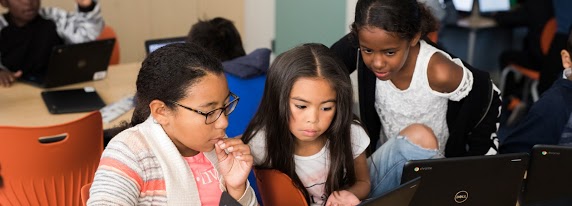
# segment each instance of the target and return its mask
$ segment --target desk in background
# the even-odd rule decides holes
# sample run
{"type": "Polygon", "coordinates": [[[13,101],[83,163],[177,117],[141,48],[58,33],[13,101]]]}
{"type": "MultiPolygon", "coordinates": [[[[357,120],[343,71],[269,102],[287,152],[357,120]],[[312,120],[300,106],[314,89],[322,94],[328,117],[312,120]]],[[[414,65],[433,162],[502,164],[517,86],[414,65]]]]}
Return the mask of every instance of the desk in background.
{"type": "MultiPolygon", "coordinates": [[[[59,114],[50,114],[41,98],[41,92],[45,90],[25,83],[17,82],[9,88],[0,88],[0,125],[23,126],[45,126],[59,124],[68,122],[82,117],[88,113],[59,114]]],[[[98,93],[106,104],[109,104],[119,100],[124,97],[135,94],[136,88],[135,83],[141,62],[109,66],[107,77],[103,80],[79,83],[50,89],[49,90],[71,89],[76,88],[91,87],[95,88],[98,93]]],[[[113,127],[123,120],[130,120],[132,110],[109,123],[103,125],[105,129],[113,127]]]]}

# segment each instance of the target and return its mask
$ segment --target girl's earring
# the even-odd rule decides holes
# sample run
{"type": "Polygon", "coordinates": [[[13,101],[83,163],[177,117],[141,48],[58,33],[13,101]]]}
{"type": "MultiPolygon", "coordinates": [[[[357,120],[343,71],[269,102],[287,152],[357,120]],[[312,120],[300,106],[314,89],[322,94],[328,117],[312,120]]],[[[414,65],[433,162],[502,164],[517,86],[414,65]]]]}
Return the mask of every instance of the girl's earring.
{"type": "Polygon", "coordinates": [[[156,119],[153,118],[152,120],[154,122],[152,123],[159,124],[156,119]]]}

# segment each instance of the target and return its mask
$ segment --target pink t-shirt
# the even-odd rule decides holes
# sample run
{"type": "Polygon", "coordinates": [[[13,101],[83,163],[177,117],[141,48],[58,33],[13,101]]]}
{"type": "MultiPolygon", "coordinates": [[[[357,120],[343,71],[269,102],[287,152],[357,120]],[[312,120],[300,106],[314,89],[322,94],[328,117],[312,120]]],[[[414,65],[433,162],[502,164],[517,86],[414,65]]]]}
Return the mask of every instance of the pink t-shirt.
{"type": "Polygon", "coordinates": [[[207,206],[212,205],[219,205],[220,199],[222,192],[219,186],[218,172],[213,166],[210,161],[206,158],[202,152],[192,157],[184,157],[191,169],[195,178],[196,183],[200,197],[201,205],[207,206]]]}

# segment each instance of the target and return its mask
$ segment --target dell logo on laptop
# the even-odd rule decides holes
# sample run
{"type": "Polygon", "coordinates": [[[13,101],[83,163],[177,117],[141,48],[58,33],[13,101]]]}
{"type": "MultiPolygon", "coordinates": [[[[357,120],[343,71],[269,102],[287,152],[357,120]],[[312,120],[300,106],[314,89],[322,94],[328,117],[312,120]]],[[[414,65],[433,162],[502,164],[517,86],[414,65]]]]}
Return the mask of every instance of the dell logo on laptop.
{"type": "Polygon", "coordinates": [[[468,192],[464,191],[460,191],[455,194],[454,199],[456,203],[461,203],[465,202],[468,198],[468,192]]]}

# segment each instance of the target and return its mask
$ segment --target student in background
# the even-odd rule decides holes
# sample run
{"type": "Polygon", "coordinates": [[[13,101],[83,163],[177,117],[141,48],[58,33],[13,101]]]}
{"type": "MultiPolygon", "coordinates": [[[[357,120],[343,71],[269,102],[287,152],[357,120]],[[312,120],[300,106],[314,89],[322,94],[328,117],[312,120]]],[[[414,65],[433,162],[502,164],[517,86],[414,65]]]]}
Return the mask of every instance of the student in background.
{"type": "Polygon", "coordinates": [[[505,140],[501,141],[500,150],[501,153],[529,152],[535,144],[545,144],[554,145],[559,144],[568,145],[572,145],[572,121],[571,117],[572,109],[572,61],[571,57],[572,49],[572,35],[569,35],[565,49],[561,51],[561,64],[558,68],[562,67],[566,68],[560,78],[554,82],[551,88],[544,93],[538,101],[534,103],[527,115],[517,127],[509,132],[505,140]]]}
{"type": "Polygon", "coordinates": [[[522,50],[509,50],[501,52],[500,61],[500,68],[502,69],[511,63],[515,63],[533,69],[540,69],[543,61],[543,56],[540,45],[541,39],[541,34],[547,21],[554,16],[552,0],[526,0],[510,11],[494,13],[492,16],[496,23],[500,26],[510,28],[514,28],[523,27],[527,29],[527,33],[522,42],[523,46],[522,50]]]}
{"type": "Polygon", "coordinates": [[[79,43],[95,40],[100,33],[104,24],[103,19],[100,13],[100,5],[94,0],[76,0],[78,7],[77,12],[68,12],[58,8],[48,7],[40,8],[40,0],[0,0],[0,4],[9,10],[0,17],[0,86],[5,87],[9,86],[20,77],[33,76],[43,76],[53,47],[57,45],[79,43]]]}
{"type": "Polygon", "coordinates": [[[271,51],[266,48],[259,48],[247,55],[243,47],[240,34],[234,25],[230,20],[220,17],[209,20],[201,20],[192,26],[187,37],[187,42],[191,42],[199,45],[203,47],[223,62],[224,71],[239,77],[242,78],[248,78],[264,74],[268,68],[269,64],[271,51]]]}
{"type": "Polygon", "coordinates": [[[554,9],[554,16],[556,20],[557,29],[549,49],[548,54],[544,61],[540,76],[538,88],[540,94],[547,90],[556,80],[560,78],[559,75],[564,68],[561,67],[560,60],[560,56],[561,50],[565,49],[566,44],[570,31],[572,28],[572,13],[570,9],[572,8],[572,1],[568,0],[552,0],[554,9]]]}
{"type": "Polygon", "coordinates": [[[437,142],[430,129],[422,125],[413,125],[401,131],[399,136],[387,142],[367,160],[365,151],[371,141],[352,113],[353,92],[350,80],[341,61],[326,46],[319,44],[304,44],[283,53],[276,58],[268,72],[263,98],[257,112],[242,137],[251,148],[255,166],[260,169],[270,168],[279,170],[289,176],[303,193],[310,205],[355,205],[369,196],[376,196],[399,185],[403,164],[409,159],[427,159],[437,155],[437,142]]]}
{"type": "Polygon", "coordinates": [[[112,203],[122,205],[219,205],[221,195],[228,194],[242,205],[257,205],[256,197],[247,180],[253,161],[249,147],[237,138],[226,138],[225,130],[228,125],[227,116],[236,108],[239,98],[229,91],[221,63],[198,45],[186,43],[178,43],[165,46],[153,52],[144,60],[136,82],[137,86],[135,110],[130,124],[131,128],[124,130],[112,139],[103,152],[101,161],[90,190],[88,205],[96,205],[112,203]]]}
{"type": "MultiPolygon", "coordinates": [[[[554,15],[552,0],[526,0],[514,6],[512,10],[494,13],[493,12],[492,17],[499,27],[507,28],[512,30],[523,27],[526,31],[520,49],[510,48],[501,52],[499,59],[499,68],[501,72],[510,64],[514,64],[539,71],[543,69],[543,64],[545,57],[541,48],[541,36],[546,24],[554,15]]],[[[520,102],[526,94],[522,93],[525,81],[521,78],[517,79],[513,73],[508,73],[505,79],[504,89],[502,94],[504,102],[501,114],[501,129],[513,128],[514,124],[522,119],[530,107],[531,102],[521,102],[518,107],[513,108],[509,108],[510,103],[520,102]]],[[[500,139],[505,137],[504,132],[501,132],[500,139]]]]}
{"type": "Polygon", "coordinates": [[[436,29],[436,21],[423,5],[414,0],[359,0],[356,7],[355,18],[351,33],[343,37],[330,48],[345,62],[349,74],[358,69],[359,101],[361,118],[372,140],[371,151],[384,142],[398,136],[398,132],[409,125],[417,123],[429,126],[438,138],[439,152],[448,157],[474,155],[495,154],[498,143],[496,136],[500,102],[498,90],[486,72],[472,70],[464,63],[420,38],[436,29]]]}

